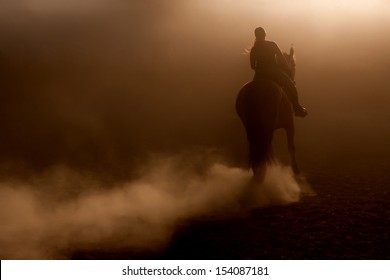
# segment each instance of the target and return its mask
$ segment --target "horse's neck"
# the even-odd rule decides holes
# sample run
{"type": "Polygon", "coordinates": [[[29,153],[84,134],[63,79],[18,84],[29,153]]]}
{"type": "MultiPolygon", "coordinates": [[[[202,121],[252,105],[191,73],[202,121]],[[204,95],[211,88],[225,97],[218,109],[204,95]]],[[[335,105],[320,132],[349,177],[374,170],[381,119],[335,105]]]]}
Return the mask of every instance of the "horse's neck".
{"type": "Polygon", "coordinates": [[[290,79],[291,78],[294,82],[295,78],[295,60],[293,55],[291,54],[284,53],[284,55],[288,64],[289,67],[291,71],[290,79]]]}

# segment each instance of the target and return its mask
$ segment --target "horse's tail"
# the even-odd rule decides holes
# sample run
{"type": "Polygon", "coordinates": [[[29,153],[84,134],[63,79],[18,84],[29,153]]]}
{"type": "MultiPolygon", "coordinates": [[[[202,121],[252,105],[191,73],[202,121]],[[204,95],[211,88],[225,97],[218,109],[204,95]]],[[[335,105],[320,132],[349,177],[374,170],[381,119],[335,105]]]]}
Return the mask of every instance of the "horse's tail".
{"type": "Polygon", "coordinates": [[[280,93],[277,86],[273,82],[264,80],[262,83],[257,83],[251,82],[247,84],[241,89],[236,102],[236,108],[246,130],[249,147],[249,163],[254,173],[265,173],[265,166],[274,160],[274,156],[272,146],[273,135],[275,128],[278,111],[277,104],[280,97],[280,93]]]}

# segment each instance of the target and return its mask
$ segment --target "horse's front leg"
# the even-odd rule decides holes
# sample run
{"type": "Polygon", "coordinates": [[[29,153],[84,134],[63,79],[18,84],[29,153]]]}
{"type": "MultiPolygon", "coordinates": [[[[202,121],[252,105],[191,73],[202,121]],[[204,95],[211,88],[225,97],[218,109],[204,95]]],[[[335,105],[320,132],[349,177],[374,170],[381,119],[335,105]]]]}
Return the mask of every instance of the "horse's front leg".
{"type": "Polygon", "coordinates": [[[292,125],[290,125],[285,128],[286,132],[288,145],[288,149],[290,154],[291,159],[291,163],[293,171],[296,175],[300,173],[300,172],[296,158],[295,152],[294,135],[295,131],[294,130],[294,126],[292,125]]]}

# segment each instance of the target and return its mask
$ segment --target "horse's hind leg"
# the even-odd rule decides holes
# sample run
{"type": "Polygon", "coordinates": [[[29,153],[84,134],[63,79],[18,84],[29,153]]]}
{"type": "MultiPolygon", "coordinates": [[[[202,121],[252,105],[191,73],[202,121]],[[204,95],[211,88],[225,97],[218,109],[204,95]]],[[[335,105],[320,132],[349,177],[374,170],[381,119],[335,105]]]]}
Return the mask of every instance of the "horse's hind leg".
{"type": "Polygon", "coordinates": [[[285,128],[286,132],[288,145],[288,149],[290,154],[291,159],[291,163],[293,171],[295,174],[299,174],[300,172],[297,162],[295,153],[294,134],[294,126],[289,126],[285,128]]]}

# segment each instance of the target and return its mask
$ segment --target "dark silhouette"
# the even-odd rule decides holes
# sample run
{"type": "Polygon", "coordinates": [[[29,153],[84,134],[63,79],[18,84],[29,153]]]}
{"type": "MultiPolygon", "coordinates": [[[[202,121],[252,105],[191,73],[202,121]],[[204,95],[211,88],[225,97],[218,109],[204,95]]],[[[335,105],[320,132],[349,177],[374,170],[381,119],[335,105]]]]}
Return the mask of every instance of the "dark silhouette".
{"type": "Polygon", "coordinates": [[[271,41],[265,40],[266,34],[265,30],[259,26],[255,31],[256,39],[250,53],[250,61],[251,67],[255,72],[254,80],[258,80],[264,78],[268,78],[282,86],[285,90],[287,95],[293,106],[294,110],[296,116],[303,117],[307,116],[307,110],[299,104],[298,97],[298,93],[293,79],[295,74],[287,62],[286,59],[275,42],[271,41]]]}
{"type": "MultiPolygon", "coordinates": [[[[272,79],[265,75],[259,75],[252,81],[244,85],[237,96],[236,105],[237,112],[246,130],[249,147],[249,158],[250,166],[254,174],[258,179],[262,180],[265,174],[267,164],[271,164],[274,159],[272,148],[272,143],[274,131],[279,128],[284,128],[286,131],[289,151],[291,158],[291,163],[294,173],[298,174],[299,170],[295,155],[294,134],[294,122],[293,109],[285,90],[281,86],[272,79]]],[[[285,62],[286,71],[289,75],[289,79],[293,81],[295,70],[294,50],[291,47],[290,54],[282,54],[285,62]]]]}

